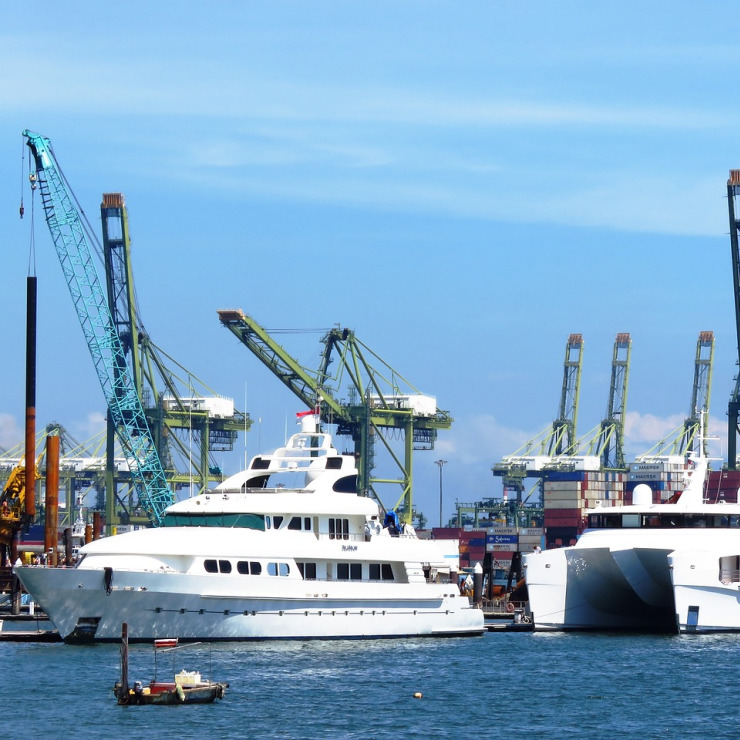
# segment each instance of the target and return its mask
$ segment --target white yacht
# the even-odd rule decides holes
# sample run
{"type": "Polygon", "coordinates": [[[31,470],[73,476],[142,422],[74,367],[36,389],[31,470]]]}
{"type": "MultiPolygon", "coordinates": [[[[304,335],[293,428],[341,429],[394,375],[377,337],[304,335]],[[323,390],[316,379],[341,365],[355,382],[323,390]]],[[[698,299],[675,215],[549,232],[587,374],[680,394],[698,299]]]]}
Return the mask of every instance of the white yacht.
{"type": "Polygon", "coordinates": [[[328,434],[320,432],[314,414],[302,417],[302,430],[272,454],[255,456],[247,468],[208,492],[169,506],[162,527],[135,531],[94,541],[81,548],[81,559],[74,568],[20,567],[17,571],[21,582],[50,618],[66,642],[120,640],[121,624],[127,622],[130,641],[175,637],[185,640],[222,640],[339,638],[472,635],[484,632],[482,611],[461,595],[445,555],[434,541],[418,539],[411,526],[400,527],[392,516],[382,521],[379,507],[372,499],[355,494],[357,471],[353,456],[338,454],[328,434]]]}
{"type": "Polygon", "coordinates": [[[704,625],[717,629],[718,623],[730,617],[718,615],[717,594],[733,599],[735,628],[740,629],[740,607],[738,603],[740,539],[740,504],[706,504],[703,499],[708,460],[700,453],[689,454],[686,486],[675,502],[652,504],[652,490],[643,485],[635,487],[632,505],[594,508],[589,515],[587,528],[574,546],[525,555],[523,564],[535,630],[568,630],[697,631],[704,625]]]}

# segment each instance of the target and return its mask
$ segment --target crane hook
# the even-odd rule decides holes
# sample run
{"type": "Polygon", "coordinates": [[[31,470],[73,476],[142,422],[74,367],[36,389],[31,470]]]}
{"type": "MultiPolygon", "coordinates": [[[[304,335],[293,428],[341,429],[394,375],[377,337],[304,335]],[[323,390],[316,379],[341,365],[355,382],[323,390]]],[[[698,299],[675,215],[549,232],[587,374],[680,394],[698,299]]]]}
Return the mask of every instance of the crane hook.
{"type": "Polygon", "coordinates": [[[31,190],[35,190],[37,186],[37,177],[35,173],[29,173],[29,180],[31,184],[31,190]]]}
{"type": "Polygon", "coordinates": [[[20,208],[19,207],[20,218],[23,219],[24,213],[24,208],[23,199],[21,199],[20,208]]]}

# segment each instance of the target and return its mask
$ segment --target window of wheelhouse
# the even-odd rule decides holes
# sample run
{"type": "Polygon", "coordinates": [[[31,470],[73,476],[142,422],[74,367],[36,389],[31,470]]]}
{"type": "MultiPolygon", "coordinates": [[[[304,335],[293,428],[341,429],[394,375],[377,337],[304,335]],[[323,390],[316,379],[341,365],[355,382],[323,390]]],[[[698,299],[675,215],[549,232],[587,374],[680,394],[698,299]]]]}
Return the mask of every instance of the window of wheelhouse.
{"type": "Polygon", "coordinates": [[[329,518],[329,539],[342,539],[346,540],[349,539],[349,523],[348,519],[334,518],[329,518]]]}
{"type": "Polygon", "coordinates": [[[309,531],[311,530],[311,518],[307,517],[293,516],[290,521],[288,525],[288,529],[298,531],[302,530],[309,531]]]}

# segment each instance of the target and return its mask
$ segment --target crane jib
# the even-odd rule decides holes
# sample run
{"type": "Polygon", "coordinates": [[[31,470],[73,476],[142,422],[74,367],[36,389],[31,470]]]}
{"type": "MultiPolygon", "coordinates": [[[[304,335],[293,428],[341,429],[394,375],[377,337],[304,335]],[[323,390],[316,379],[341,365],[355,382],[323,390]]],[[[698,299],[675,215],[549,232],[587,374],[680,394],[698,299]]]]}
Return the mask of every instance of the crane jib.
{"type": "Polygon", "coordinates": [[[26,130],[23,134],[34,157],[37,183],[42,195],[45,216],[106,401],[139,498],[154,526],[162,523],[165,509],[174,501],[138,395],[126,366],[124,352],[96,270],[80,213],[53,154],[49,139],[26,130]]]}

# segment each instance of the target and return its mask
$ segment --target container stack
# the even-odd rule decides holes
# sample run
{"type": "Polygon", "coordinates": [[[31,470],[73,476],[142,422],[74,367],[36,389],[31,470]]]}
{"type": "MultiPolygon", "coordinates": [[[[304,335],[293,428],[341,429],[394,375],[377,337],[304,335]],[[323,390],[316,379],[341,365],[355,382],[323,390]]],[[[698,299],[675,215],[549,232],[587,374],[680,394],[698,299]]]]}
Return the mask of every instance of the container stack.
{"type": "Polygon", "coordinates": [[[631,504],[634,488],[641,483],[649,486],[653,493],[653,504],[665,503],[685,488],[688,469],[683,456],[669,456],[664,459],[649,461],[634,462],[629,465],[629,472],[625,495],[625,504],[631,504]]]}
{"type": "Polygon", "coordinates": [[[569,471],[565,472],[551,471],[543,481],[544,511],[544,522],[547,548],[567,546],[573,544],[584,528],[589,511],[599,505],[614,505],[623,503],[626,474],[608,471],[569,471]]]}
{"type": "Polygon", "coordinates": [[[731,503],[738,503],[738,491],[740,488],[740,470],[720,470],[718,471],[710,471],[708,477],[705,495],[705,499],[710,503],[718,503],[722,502],[731,503]]]}
{"type": "Polygon", "coordinates": [[[460,553],[460,567],[461,569],[475,566],[476,562],[482,563],[485,557],[486,549],[486,529],[465,529],[461,532],[459,549],[460,553]]]}

